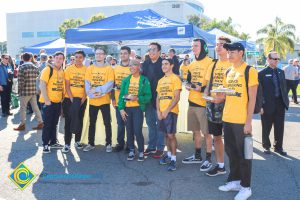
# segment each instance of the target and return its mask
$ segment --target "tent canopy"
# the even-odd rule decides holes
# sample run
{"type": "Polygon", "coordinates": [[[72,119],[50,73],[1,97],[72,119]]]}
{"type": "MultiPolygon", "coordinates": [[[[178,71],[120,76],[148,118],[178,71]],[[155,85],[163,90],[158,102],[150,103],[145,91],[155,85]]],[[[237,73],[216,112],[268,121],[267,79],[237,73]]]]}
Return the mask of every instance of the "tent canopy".
{"type": "Polygon", "coordinates": [[[228,38],[233,42],[239,42],[243,44],[246,49],[247,50],[251,50],[251,51],[255,50],[255,43],[253,42],[248,41],[244,40],[241,39],[231,35],[219,29],[215,28],[207,32],[215,35],[218,36],[216,37],[223,36],[228,38]]]}
{"type": "MultiPolygon", "coordinates": [[[[57,51],[61,51],[64,52],[65,44],[65,40],[61,38],[59,38],[57,39],[45,42],[29,47],[24,48],[24,52],[30,52],[36,54],[38,54],[39,53],[41,49],[45,49],[48,55],[49,54],[53,54],[57,51]]],[[[93,53],[93,49],[84,45],[78,44],[67,44],[67,53],[73,53],[78,50],[82,50],[86,53],[89,54],[93,53]]]]}
{"type": "Polygon", "coordinates": [[[189,45],[193,37],[200,37],[210,44],[215,44],[215,36],[204,31],[190,24],[185,24],[168,19],[149,9],[140,11],[130,12],[116,15],[72,29],[68,29],[66,32],[66,43],[88,43],[130,45],[148,45],[150,40],[154,40],[164,45],[169,45],[173,44],[182,45],[189,45]]]}

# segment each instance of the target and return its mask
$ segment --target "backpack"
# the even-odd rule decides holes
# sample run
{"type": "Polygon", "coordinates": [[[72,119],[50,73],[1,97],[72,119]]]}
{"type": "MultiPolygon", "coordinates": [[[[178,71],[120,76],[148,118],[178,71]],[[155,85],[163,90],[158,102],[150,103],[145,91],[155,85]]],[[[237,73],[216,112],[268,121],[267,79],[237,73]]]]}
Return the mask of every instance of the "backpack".
{"type": "MultiPolygon", "coordinates": [[[[254,110],[254,114],[256,114],[260,113],[263,103],[263,93],[261,85],[259,84],[257,89],[257,93],[255,105],[254,110]]],[[[248,99],[249,100],[248,88],[249,76],[249,71],[252,66],[248,65],[247,64],[245,71],[245,76],[246,88],[248,99]]],[[[226,77],[229,72],[230,72],[231,68],[229,68],[226,72],[226,77]]]]}
{"type": "MultiPolygon", "coordinates": [[[[211,102],[206,102],[206,115],[208,120],[213,123],[222,123],[222,119],[223,111],[225,103],[216,104],[211,102]]],[[[214,60],[214,64],[212,70],[209,83],[209,89],[208,87],[209,94],[212,88],[213,76],[214,71],[216,67],[218,60],[216,60],[218,59],[214,60]]]]}

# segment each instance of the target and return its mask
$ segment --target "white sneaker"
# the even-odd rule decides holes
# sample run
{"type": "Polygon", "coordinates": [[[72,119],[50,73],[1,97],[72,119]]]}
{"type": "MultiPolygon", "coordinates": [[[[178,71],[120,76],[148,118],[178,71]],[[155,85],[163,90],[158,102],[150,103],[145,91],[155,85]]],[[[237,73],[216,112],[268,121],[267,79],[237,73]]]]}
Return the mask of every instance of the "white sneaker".
{"type": "Polygon", "coordinates": [[[241,187],[240,191],[239,192],[235,197],[234,200],[247,200],[252,194],[251,188],[249,187],[241,187]]]}
{"type": "Polygon", "coordinates": [[[226,185],[219,186],[218,190],[219,189],[221,191],[227,192],[230,191],[240,191],[241,187],[242,188],[240,184],[240,181],[232,181],[225,184],[226,185]]]}
{"type": "Polygon", "coordinates": [[[112,147],[109,143],[106,147],[106,152],[108,153],[112,152],[112,147]]]}
{"type": "Polygon", "coordinates": [[[89,144],[85,147],[84,147],[83,151],[86,152],[87,152],[92,150],[96,147],[89,144]]]}

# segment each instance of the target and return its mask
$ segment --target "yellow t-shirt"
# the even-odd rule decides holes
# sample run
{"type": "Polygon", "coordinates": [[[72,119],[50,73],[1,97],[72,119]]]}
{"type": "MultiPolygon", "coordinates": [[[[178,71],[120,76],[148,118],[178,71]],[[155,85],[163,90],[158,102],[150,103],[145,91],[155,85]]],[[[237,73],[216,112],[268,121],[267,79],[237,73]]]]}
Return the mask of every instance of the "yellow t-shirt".
{"type": "MultiPolygon", "coordinates": [[[[135,95],[137,96],[138,94],[139,88],[139,84],[140,76],[138,77],[131,76],[130,81],[130,82],[128,90],[128,94],[135,95]]],[[[126,107],[135,107],[139,106],[139,105],[138,101],[127,101],[126,103],[126,107]]]]}
{"type": "Polygon", "coordinates": [[[188,66],[182,64],[180,67],[181,73],[182,73],[182,77],[185,81],[187,79],[188,71],[188,66]]]}
{"type": "MultiPolygon", "coordinates": [[[[215,68],[213,76],[212,89],[212,90],[218,88],[218,87],[223,85],[224,75],[229,67],[233,65],[227,60],[228,61],[222,61],[218,60],[218,61],[215,68]]],[[[210,80],[212,69],[214,65],[214,61],[209,67],[205,78],[207,82],[207,86],[210,80]]],[[[214,92],[213,94],[212,92],[211,96],[215,96],[214,92]]]]}
{"type": "MultiPolygon", "coordinates": [[[[85,75],[87,67],[85,66],[83,66],[79,68],[74,65],[70,65],[65,71],[65,80],[68,80],[70,83],[70,89],[73,96],[74,97],[82,98],[84,96],[85,92],[85,82],[84,84],[85,79],[85,75]]],[[[64,96],[69,97],[68,93],[66,91],[64,96]]]]}
{"type": "MultiPolygon", "coordinates": [[[[194,60],[189,66],[189,70],[191,74],[191,82],[194,84],[200,84],[201,87],[206,86],[207,82],[205,79],[208,67],[211,65],[212,61],[212,59],[207,56],[208,57],[206,57],[200,61],[194,60]]],[[[189,101],[200,106],[206,106],[206,102],[202,97],[202,95],[203,93],[197,91],[191,90],[189,93],[189,101]]]]}
{"type": "MultiPolygon", "coordinates": [[[[175,96],[175,90],[181,90],[182,88],[182,86],[181,81],[177,75],[173,74],[169,75],[171,76],[165,76],[159,80],[157,87],[157,93],[159,97],[159,100],[160,112],[164,112],[169,106],[173,100],[175,96]]],[[[170,111],[176,114],[178,114],[179,111],[178,104],[170,111]]]]}
{"type": "MultiPolygon", "coordinates": [[[[92,65],[87,68],[85,76],[85,80],[89,81],[91,85],[91,87],[96,87],[101,86],[110,81],[114,81],[114,72],[112,67],[110,66],[96,67],[98,66],[92,65]]],[[[105,95],[98,98],[94,98],[89,100],[90,105],[96,106],[100,106],[106,104],[110,104],[110,93],[105,94],[105,95]]]]}
{"type": "MultiPolygon", "coordinates": [[[[232,67],[226,77],[224,75],[223,85],[227,88],[235,90],[235,94],[227,94],[226,97],[225,105],[223,113],[223,121],[226,122],[240,124],[245,124],[247,116],[248,100],[247,92],[246,88],[245,71],[247,64],[244,62],[242,65],[236,68],[232,67]]],[[[257,70],[251,67],[249,71],[249,75],[248,88],[253,86],[258,85],[258,74],[257,70]]]]}
{"type": "MultiPolygon", "coordinates": [[[[62,69],[62,68],[58,71],[54,66],[53,71],[53,73],[50,79],[49,80],[50,71],[50,67],[46,66],[41,73],[41,75],[40,80],[46,82],[47,86],[47,93],[49,98],[51,102],[58,103],[62,101],[64,92],[64,72],[62,69]]],[[[40,95],[40,99],[38,100],[42,103],[46,103],[45,102],[43,95],[40,95]]]]}
{"type": "Polygon", "coordinates": [[[119,66],[118,66],[114,68],[115,78],[115,88],[119,88],[120,89],[115,89],[115,96],[116,104],[118,105],[119,96],[120,92],[121,83],[123,79],[127,77],[131,74],[130,69],[129,67],[119,66]]]}

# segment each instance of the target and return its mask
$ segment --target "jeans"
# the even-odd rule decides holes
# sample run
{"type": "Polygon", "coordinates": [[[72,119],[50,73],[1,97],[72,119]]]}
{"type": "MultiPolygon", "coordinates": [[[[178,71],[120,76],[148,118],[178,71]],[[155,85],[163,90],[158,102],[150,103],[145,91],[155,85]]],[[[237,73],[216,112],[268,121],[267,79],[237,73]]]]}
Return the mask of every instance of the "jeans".
{"type": "Polygon", "coordinates": [[[2,113],[5,114],[9,113],[10,109],[10,96],[11,94],[9,92],[9,86],[7,85],[2,85],[3,89],[4,90],[0,92],[1,99],[1,103],[2,113]]]}
{"type": "Polygon", "coordinates": [[[110,108],[110,104],[103,104],[105,105],[97,106],[90,105],[89,110],[90,123],[89,128],[89,137],[88,135],[89,144],[93,146],[96,144],[94,144],[95,138],[95,131],[97,118],[99,109],[101,110],[102,115],[104,123],[106,135],[106,146],[109,145],[111,145],[112,141],[112,136],[111,121],[110,108]]]}
{"type": "MultiPolygon", "coordinates": [[[[125,142],[124,140],[125,136],[125,124],[121,116],[120,112],[116,106],[116,112],[117,126],[118,124],[117,129],[117,141],[120,146],[124,146],[125,142]]],[[[127,133],[127,137],[128,139],[128,135],[127,133]]]]}
{"type": "Polygon", "coordinates": [[[61,113],[61,103],[55,103],[51,102],[51,105],[48,106],[44,104],[43,105],[42,110],[43,108],[43,114],[44,126],[42,131],[42,135],[43,145],[54,144],[57,142],[57,134],[56,136],[57,131],[57,127],[59,119],[59,117],[61,113]]]}
{"type": "Polygon", "coordinates": [[[138,151],[140,152],[144,152],[144,139],[142,131],[143,125],[143,113],[140,107],[126,107],[125,110],[128,116],[127,116],[125,124],[126,124],[126,129],[128,136],[128,140],[127,138],[128,144],[128,146],[130,150],[134,150],[134,137],[135,135],[138,146],[138,151]]]}
{"type": "Polygon", "coordinates": [[[76,133],[71,131],[71,124],[72,116],[70,112],[70,110],[72,103],[70,99],[69,98],[65,98],[62,104],[64,116],[65,118],[65,128],[64,126],[65,133],[64,137],[65,143],[66,145],[70,145],[72,137],[72,133],[76,134],[75,135],[75,142],[80,142],[81,136],[81,130],[82,130],[84,114],[86,106],[86,102],[84,103],[80,106],[80,110],[78,114],[79,120],[80,131],[79,131],[76,133]]]}
{"type": "Polygon", "coordinates": [[[229,159],[230,171],[227,181],[228,182],[241,180],[241,186],[244,187],[250,187],[251,182],[252,160],[245,159],[244,156],[244,134],[243,130],[244,128],[244,124],[237,124],[225,122],[223,123],[224,131],[224,136],[225,150],[227,154],[229,159]]]}
{"type": "Polygon", "coordinates": [[[164,143],[165,136],[163,132],[161,132],[158,126],[158,121],[156,109],[154,108],[152,104],[147,104],[145,113],[146,121],[148,128],[149,136],[148,149],[155,149],[163,151],[164,149],[165,144],[164,143]]]}

